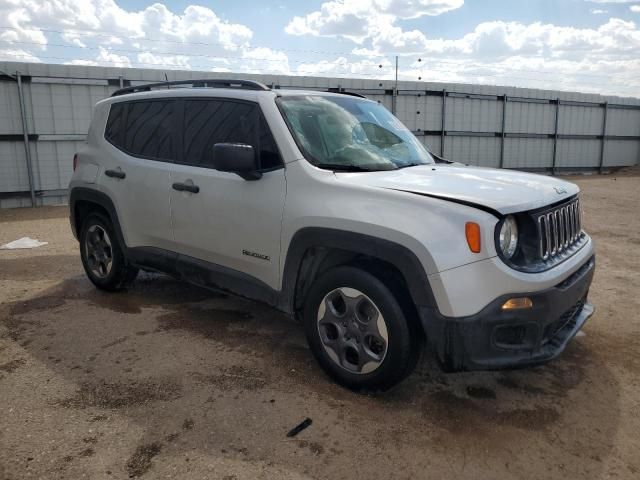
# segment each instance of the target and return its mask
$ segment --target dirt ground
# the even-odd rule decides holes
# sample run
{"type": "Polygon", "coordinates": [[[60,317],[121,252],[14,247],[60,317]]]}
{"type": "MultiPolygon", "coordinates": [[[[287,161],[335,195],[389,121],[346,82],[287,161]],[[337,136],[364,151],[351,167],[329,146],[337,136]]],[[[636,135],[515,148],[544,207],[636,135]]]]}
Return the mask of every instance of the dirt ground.
{"type": "Polygon", "coordinates": [[[127,293],[108,294],[95,290],[83,274],[76,242],[69,229],[66,207],[0,211],[0,244],[28,235],[50,243],[34,250],[0,252],[0,478],[176,478],[185,479],[414,478],[524,479],[640,478],[640,177],[629,174],[572,178],[582,187],[586,228],[597,243],[597,273],[589,296],[598,311],[559,359],[543,367],[519,371],[443,374],[427,352],[413,376],[391,392],[377,397],[354,394],[331,383],[314,363],[299,325],[271,309],[244,300],[204,291],[162,276],[143,275],[127,293]],[[314,423],[292,440],[285,433],[308,416],[314,423]]]}

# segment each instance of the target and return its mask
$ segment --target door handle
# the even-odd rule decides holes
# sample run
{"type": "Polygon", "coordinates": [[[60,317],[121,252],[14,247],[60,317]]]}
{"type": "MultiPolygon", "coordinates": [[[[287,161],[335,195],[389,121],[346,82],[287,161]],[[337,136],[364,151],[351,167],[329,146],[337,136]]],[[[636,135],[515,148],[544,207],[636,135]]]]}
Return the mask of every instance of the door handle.
{"type": "Polygon", "coordinates": [[[181,183],[173,183],[172,186],[173,189],[179,191],[185,191],[196,194],[200,191],[199,187],[196,185],[181,183]]]}
{"type": "Polygon", "coordinates": [[[105,175],[112,178],[124,179],[126,176],[125,172],[124,172],[120,170],[105,170],[105,175]]]}

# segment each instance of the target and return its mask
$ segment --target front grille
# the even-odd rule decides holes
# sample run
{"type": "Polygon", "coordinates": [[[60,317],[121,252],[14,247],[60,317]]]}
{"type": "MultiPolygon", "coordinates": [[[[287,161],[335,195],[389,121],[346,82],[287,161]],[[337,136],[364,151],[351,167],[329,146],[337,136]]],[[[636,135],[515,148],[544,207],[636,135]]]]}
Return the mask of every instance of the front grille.
{"type": "Polygon", "coordinates": [[[580,208],[579,199],[575,198],[568,202],[541,213],[537,215],[539,255],[543,260],[547,260],[561,254],[578,241],[582,235],[580,208]]]}

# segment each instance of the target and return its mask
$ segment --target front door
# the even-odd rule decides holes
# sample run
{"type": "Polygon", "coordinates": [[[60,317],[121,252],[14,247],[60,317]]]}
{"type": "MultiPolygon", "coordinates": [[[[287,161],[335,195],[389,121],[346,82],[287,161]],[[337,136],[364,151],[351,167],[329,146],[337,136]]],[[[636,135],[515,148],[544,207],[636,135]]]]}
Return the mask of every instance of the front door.
{"type": "Polygon", "coordinates": [[[178,253],[248,275],[274,289],[279,285],[280,240],[281,226],[286,190],[285,170],[275,142],[257,104],[242,101],[200,98],[194,99],[185,98],[182,104],[184,122],[181,154],[171,173],[171,183],[188,187],[171,191],[171,208],[175,239],[178,253]],[[218,171],[212,168],[213,146],[217,143],[242,143],[252,145],[260,158],[263,175],[260,180],[248,181],[232,173],[218,171]]]}

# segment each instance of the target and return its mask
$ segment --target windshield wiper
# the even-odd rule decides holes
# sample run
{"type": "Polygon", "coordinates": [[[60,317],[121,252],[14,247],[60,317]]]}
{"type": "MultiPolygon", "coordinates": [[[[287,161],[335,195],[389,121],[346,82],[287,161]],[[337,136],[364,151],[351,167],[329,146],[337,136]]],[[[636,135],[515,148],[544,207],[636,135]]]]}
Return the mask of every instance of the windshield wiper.
{"type": "Polygon", "coordinates": [[[393,170],[397,169],[396,167],[392,168],[381,168],[373,166],[357,165],[334,164],[330,163],[320,163],[315,166],[321,168],[328,169],[336,171],[355,172],[369,172],[380,171],[393,170]]]}

